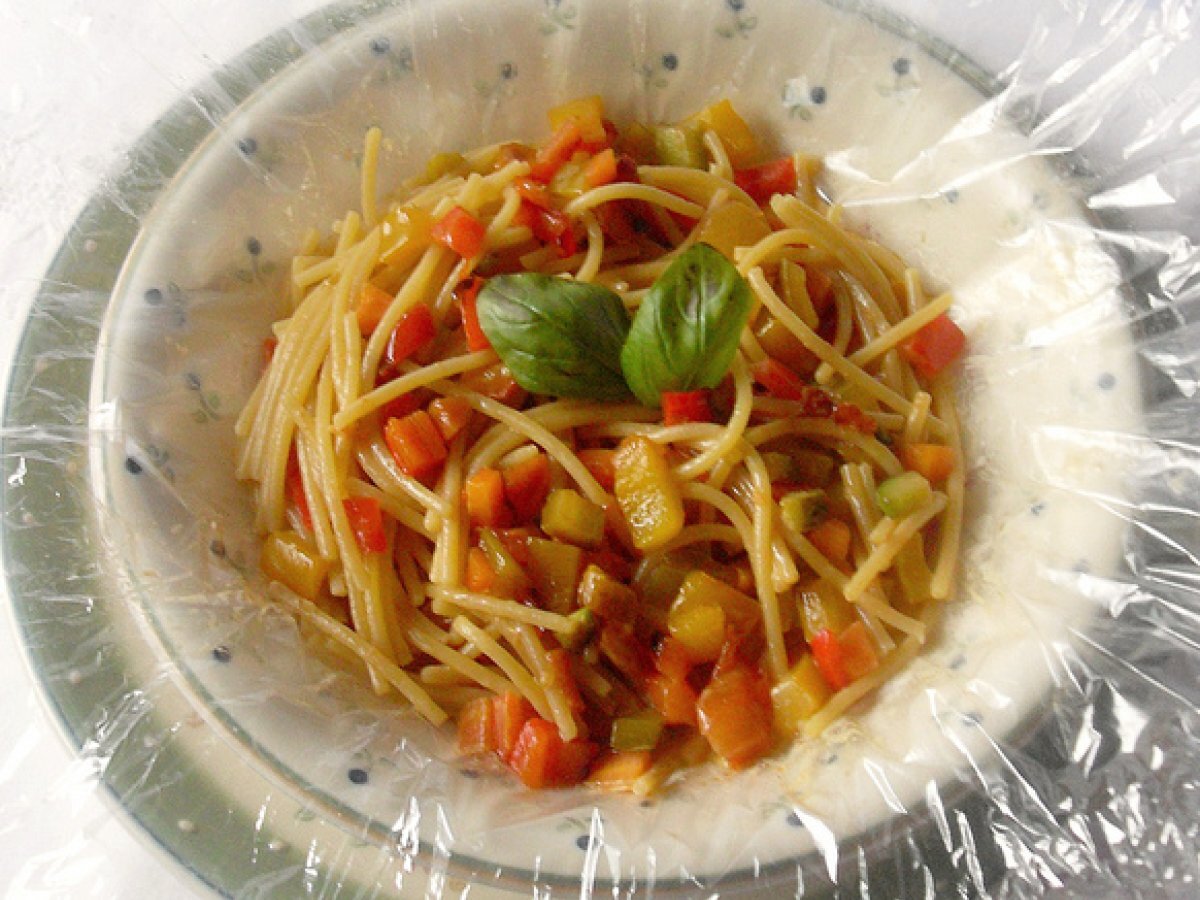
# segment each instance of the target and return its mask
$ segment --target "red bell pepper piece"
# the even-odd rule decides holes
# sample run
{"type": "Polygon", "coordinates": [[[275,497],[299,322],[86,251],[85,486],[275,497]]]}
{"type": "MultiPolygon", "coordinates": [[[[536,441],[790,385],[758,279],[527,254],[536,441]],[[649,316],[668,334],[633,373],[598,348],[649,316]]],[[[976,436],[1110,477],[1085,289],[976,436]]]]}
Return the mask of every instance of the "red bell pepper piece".
{"type": "Polygon", "coordinates": [[[506,498],[515,515],[517,523],[533,521],[540,512],[550,490],[552,475],[548,457],[541,451],[529,457],[501,468],[506,498]]]}
{"type": "Polygon", "coordinates": [[[402,418],[389,419],[385,427],[385,440],[398,466],[405,474],[417,479],[424,479],[437,473],[448,454],[447,448],[441,434],[426,411],[418,410],[402,418]]]}
{"type": "Polygon", "coordinates": [[[832,399],[821,389],[805,384],[801,378],[785,364],[771,357],[767,357],[751,366],[752,378],[773,396],[781,399],[803,403],[802,416],[823,417],[834,414],[834,405],[832,399]]]}
{"type": "Polygon", "coordinates": [[[359,548],[364,553],[381,553],[386,551],[387,545],[380,504],[377,499],[365,497],[354,497],[343,500],[343,505],[352,530],[359,548]]]}
{"type": "Polygon", "coordinates": [[[444,396],[433,399],[429,404],[427,410],[445,441],[449,443],[468,425],[473,411],[468,401],[464,398],[453,396],[444,396]]]}
{"type": "Polygon", "coordinates": [[[453,296],[458,300],[468,349],[473,352],[491,349],[491,345],[479,322],[476,303],[478,295],[484,284],[484,280],[476,275],[459,282],[453,290],[453,296]]]}
{"type": "Polygon", "coordinates": [[[797,174],[792,157],[785,157],[753,168],[734,170],[734,182],[759,204],[766,204],[774,194],[794,194],[797,184],[797,174]]]}
{"type": "Polygon", "coordinates": [[[608,492],[613,492],[615,483],[615,451],[610,448],[596,448],[583,448],[577,454],[581,462],[597,482],[608,492]]]}
{"type": "Polygon", "coordinates": [[[554,209],[541,209],[534,220],[532,228],[535,237],[544,243],[556,245],[558,256],[565,259],[577,253],[578,245],[573,226],[569,217],[564,212],[554,209]]]}
{"type": "Polygon", "coordinates": [[[477,257],[483,248],[486,234],[486,227],[468,211],[459,206],[455,206],[432,227],[431,237],[464,258],[477,257]]]}
{"type": "Polygon", "coordinates": [[[497,469],[486,467],[476,472],[468,478],[463,488],[463,492],[468,518],[472,526],[500,526],[507,525],[511,518],[511,512],[505,501],[504,483],[501,474],[497,469]]]}
{"type": "Polygon", "coordinates": [[[534,717],[525,722],[509,759],[510,766],[526,786],[534,789],[569,786],[581,782],[598,749],[594,744],[583,740],[563,741],[555,725],[543,719],[534,717]]]}
{"type": "Polygon", "coordinates": [[[880,663],[879,653],[873,638],[862,621],[856,621],[844,629],[839,636],[843,668],[849,681],[854,681],[865,676],[879,667],[880,663]]]}
{"type": "Polygon", "coordinates": [[[547,184],[528,178],[524,178],[514,181],[514,188],[519,196],[525,201],[540,209],[554,209],[553,197],[547,184]]]}
{"type": "Polygon", "coordinates": [[[813,636],[810,645],[814,659],[823,678],[833,690],[841,690],[850,684],[851,680],[845,668],[843,650],[836,634],[824,628],[813,636]]]}
{"type": "Polygon", "coordinates": [[[579,713],[584,710],[585,704],[579,691],[575,676],[571,668],[570,655],[567,651],[561,648],[557,648],[549,652],[549,672],[552,685],[560,691],[572,712],[579,713]]]}
{"type": "Polygon", "coordinates": [[[833,410],[832,419],[836,423],[868,435],[874,435],[879,428],[874,419],[855,404],[849,403],[841,403],[833,410]]]}
{"type": "Polygon", "coordinates": [[[481,697],[467,703],[459,714],[458,723],[458,751],[465,755],[473,755],[496,751],[495,712],[495,705],[492,697],[481,697]]]}
{"type": "Polygon", "coordinates": [[[394,299],[392,295],[368,282],[362,288],[356,309],[356,318],[360,331],[364,335],[372,334],[394,299]]]}
{"type": "Polygon", "coordinates": [[[510,370],[501,362],[485,368],[465,373],[460,380],[461,386],[478,392],[505,405],[516,408],[523,404],[527,396],[525,390],[517,383],[510,370]]]}
{"type": "Polygon", "coordinates": [[[687,423],[712,422],[712,413],[708,402],[709,392],[704,390],[678,392],[662,392],[661,399],[663,414],[663,425],[669,426],[687,423]]]}
{"type": "Polygon", "coordinates": [[[545,183],[549,182],[558,171],[571,157],[582,142],[582,136],[577,122],[572,119],[565,122],[556,130],[547,143],[538,150],[531,165],[529,176],[533,179],[545,183]]]}
{"type": "Polygon", "coordinates": [[[655,656],[655,666],[660,673],[669,678],[680,680],[685,679],[691,671],[695,663],[683,644],[675,638],[668,635],[662,639],[655,656]]]}
{"type": "Polygon", "coordinates": [[[946,314],[942,314],[915,333],[911,338],[899,346],[902,353],[919,375],[928,378],[935,376],[959,358],[965,347],[966,340],[964,332],[946,314]]]}
{"type": "Polygon", "coordinates": [[[759,759],[771,749],[773,717],[769,695],[762,679],[746,667],[738,667],[714,677],[700,694],[697,707],[701,732],[715,752],[733,769],[743,768],[759,759]]]}
{"type": "Polygon", "coordinates": [[[403,394],[383,405],[380,410],[381,420],[385,422],[392,418],[402,418],[420,409],[428,398],[428,392],[424,390],[415,390],[403,394]]]}
{"type": "Polygon", "coordinates": [[[590,188],[602,186],[616,181],[618,176],[618,167],[616,153],[610,148],[606,148],[591,158],[585,167],[583,176],[585,185],[590,188]]]}
{"type": "Polygon", "coordinates": [[[395,368],[402,362],[429,345],[436,337],[436,326],[430,309],[425,303],[418,303],[401,315],[390,337],[384,353],[384,362],[387,367],[395,368]]]}
{"type": "Polygon", "coordinates": [[[665,723],[669,725],[687,725],[695,727],[697,723],[697,695],[685,678],[671,676],[664,674],[655,674],[646,679],[644,689],[647,700],[663,717],[665,723]]]}
{"type": "Polygon", "coordinates": [[[527,699],[515,692],[507,692],[493,698],[494,707],[493,720],[495,731],[494,745],[497,753],[503,761],[508,762],[516,746],[520,735],[526,723],[536,717],[536,712],[527,699]]]}

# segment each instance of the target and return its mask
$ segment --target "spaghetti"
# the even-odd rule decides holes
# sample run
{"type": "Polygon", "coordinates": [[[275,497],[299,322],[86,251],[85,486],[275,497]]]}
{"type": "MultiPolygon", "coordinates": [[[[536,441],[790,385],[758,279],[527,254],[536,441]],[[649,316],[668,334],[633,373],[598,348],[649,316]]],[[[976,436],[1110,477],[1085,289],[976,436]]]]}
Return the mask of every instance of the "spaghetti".
{"type": "Polygon", "coordinates": [[[264,372],[237,424],[239,477],[254,483],[270,594],[343,659],[356,660],[379,694],[394,693],[434,724],[454,717],[463,753],[496,753],[532,788],[588,782],[643,793],[712,754],[736,769],[767,755],[783,736],[813,736],[915,656],[954,585],[966,483],[949,371],[964,347],[947,294],[927,299],[920,277],[894,254],[845,228],[814,187],[820,162],[803,156],[759,163],[756,137],[725,100],[676,125],[613,127],[596,97],[551,110],[552,137],[539,148],[510,143],[439,157],[385,203],[377,195],[380,132],[367,133],[362,165],[361,212],[349,212],[327,237],[309,235],[292,264],[290,313],[274,327],[264,372]]]}

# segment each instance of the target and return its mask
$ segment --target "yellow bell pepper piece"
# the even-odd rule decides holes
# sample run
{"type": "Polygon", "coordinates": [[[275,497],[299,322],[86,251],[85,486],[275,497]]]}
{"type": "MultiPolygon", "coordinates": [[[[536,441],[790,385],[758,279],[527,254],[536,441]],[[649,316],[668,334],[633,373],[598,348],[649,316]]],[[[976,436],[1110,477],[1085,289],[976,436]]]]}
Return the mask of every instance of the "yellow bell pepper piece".
{"type": "Polygon", "coordinates": [[[585,143],[603,143],[607,136],[603,124],[605,112],[602,98],[596,94],[567,102],[551,109],[548,113],[549,121],[552,132],[557,132],[560,127],[569,121],[574,120],[585,143]]]}
{"type": "Polygon", "coordinates": [[[268,578],[281,583],[297,594],[309,600],[316,600],[328,573],[330,564],[303,536],[294,531],[283,531],[269,534],[263,547],[260,559],[261,569],[268,578]]]}
{"type": "Polygon", "coordinates": [[[604,510],[572,489],[563,488],[552,491],[543,507],[541,518],[541,527],[548,535],[587,548],[596,547],[603,539],[605,524],[604,510]]]}
{"type": "Polygon", "coordinates": [[[796,594],[801,625],[806,639],[811,642],[814,636],[823,630],[838,634],[855,622],[859,621],[854,606],[844,598],[836,586],[826,580],[817,578],[799,587],[796,594]]]}
{"type": "Polygon", "coordinates": [[[784,678],[772,688],[771,697],[776,728],[784,734],[793,736],[799,733],[804,722],[823,707],[831,695],[831,690],[821,675],[813,657],[808,653],[792,667],[784,678]]]}
{"type": "Polygon", "coordinates": [[[753,630],[761,618],[761,609],[756,601],[730,585],[697,568],[686,576],[668,613],[667,621],[669,633],[687,648],[690,655],[698,662],[715,660],[719,655],[726,636],[727,625],[742,634],[753,630]]]}
{"type": "Polygon", "coordinates": [[[668,631],[687,651],[689,657],[698,662],[712,662],[719,657],[725,638],[726,615],[718,603],[698,599],[679,598],[672,606],[667,616],[668,631]]]}
{"type": "Polygon", "coordinates": [[[695,117],[696,121],[716,132],[733,164],[733,168],[742,169],[753,165],[758,159],[758,140],[730,101],[726,98],[700,110],[695,117]]]}
{"type": "Polygon", "coordinates": [[[753,245],[771,233],[771,228],[760,210],[741,202],[728,202],[717,207],[707,214],[700,226],[697,241],[711,245],[734,263],[734,248],[753,245]]]}
{"type": "Polygon", "coordinates": [[[734,167],[742,168],[754,165],[759,155],[759,148],[757,140],[753,132],[728,99],[724,99],[707,107],[696,114],[694,118],[719,136],[734,167]]]}
{"type": "Polygon", "coordinates": [[[615,478],[614,491],[623,515],[628,523],[635,546],[642,551],[656,550],[668,543],[683,529],[685,517],[681,493],[662,448],[644,436],[636,435],[624,439],[618,447],[614,459],[615,478]]]}

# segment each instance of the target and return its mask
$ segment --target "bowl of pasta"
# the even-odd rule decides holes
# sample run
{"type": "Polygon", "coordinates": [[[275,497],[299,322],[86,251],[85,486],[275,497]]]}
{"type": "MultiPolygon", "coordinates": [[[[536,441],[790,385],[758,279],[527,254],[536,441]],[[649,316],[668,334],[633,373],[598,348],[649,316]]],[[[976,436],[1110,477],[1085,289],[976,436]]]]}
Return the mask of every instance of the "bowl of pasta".
{"type": "Polygon", "coordinates": [[[800,30],[793,4],[715,4],[701,16],[663,5],[551,2],[537,11],[449,0],[352,17],[234,107],[159,193],[126,258],[105,316],[90,388],[96,441],[90,467],[117,582],[135,599],[133,634],[243,766],[219,790],[258,810],[277,788],[306,811],[266,827],[282,847],[356,836],[355,859],[379,854],[492,886],[653,883],[667,891],[712,883],[763,888],[811,866],[836,878],[838,846],[921,821],[923,805],[1031,720],[1053,677],[1032,659],[1087,616],[1086,604],[1061,587],[1060,573],[1113,565],[1121,532],[1087,514],[1085,494],[1114,490],[1113,474],[1085,448],[1054,440],[1060,425],[1125,426],[1138,408],[1129,336],[1073,330],[1078,316],[1120,314],[1120,272],[1089,235],[1076,190],[1004,117],[962,128],[987,101],[988,79],[901,21],[807,1],[800,30]]]}

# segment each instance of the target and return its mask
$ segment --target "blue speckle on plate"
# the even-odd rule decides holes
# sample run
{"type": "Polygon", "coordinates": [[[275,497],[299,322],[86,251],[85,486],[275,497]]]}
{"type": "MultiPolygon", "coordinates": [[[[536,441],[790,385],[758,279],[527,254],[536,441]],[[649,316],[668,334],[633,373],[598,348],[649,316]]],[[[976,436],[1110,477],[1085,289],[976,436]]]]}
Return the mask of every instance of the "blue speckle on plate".
{"type": "Polygon", "coordinates": [[[911,69],[911,61],[905,57],[899,57],[894,60],[892,66],[894,72],[899,76],[907,75],[911,69]]]}
{"type": "Polygon", "coordinates": [[[145,302],[150,305],[160,305],[163,301],[163,292],[157,287],[147,289],[143,295],[145,302]]]}
{"type": "Polygon", "coordinates": [[[222,663],[226,663],[230,662],[232,658],[232,654],[229,648],[224,645],[218,645],[212,649],[212,656],[215,661],[222,663]]]}
{"type": "Polygon", "coordinates": [[[727,0],[728,7],[735,13],[743,11],[745,7],[745,0],[727,0]]]}
{"type": "Polygon", "coordinates": [[[131,456],[128,456],[125,460],[125,468],[128,473],[132,475],[137,475],[141,474],[143,470],[143,466],[138,460],[131,456]]]}
{"type": "Polygon", "coordinates": [[[360,785],[366,784],[369,780],[369,773],[364,769],[356,767],[348,770],[347,777],[353,784],[360,785]]]}
{"type": "Polygon", "coordinates": [[[669,71],[673,71],[677,69],[679,62],[677,55],[673,53],[668,53],[663,55],[661,60],[663,68],[669,71]]]}
{"type": "Polygon", "coordinates": [[[819,85],[811,88],[810,93],[810,98],[813,104],[817,105],[821,105],[825,103],[827,99],[827,91],[825,87],[819,85]]]}
{"type": "Polygon", "coordinates": [[[942,196],[948,203],[953,204],[957,202],[960,196],[959,191],[955,188],[949,188],[942,192],[942,196]]]}
{"type": "Polygon", "coordinates": [[[252,137],[246,137],[238,140],[237,147],[239,152],[245,156],[251,156],[257,151],[258,147],[257,141],[252,137]]]}
{"type": "Polygon", "coordinates": [[[796,811],[793,810],[788,812],[787,816],[785,817],[785,821],[789,826],[798,828],[803,827],[803,823],[800,817],[796,811]]]}
{"type": "Polygon", "coordinates": [[[194,391],[201,389],[202,384],[200,376],[193,372],[189,372],[184,375],[184,381],[187,388],[194,391]]]}
{"type": "Polygon", "coordinates": [[[381,36],[377,36],[370,41],[369,45],[371,52],[380,55],[386,54],[389,50],[391,46],[391,42],[387,37],[381,36]]]}
{"type": "Polygon", "coordinates": [[[1033,504],[1030,508],[1030,513],[1035,516],[1040,516],[1045,510],[1046,504],[1040,501],[1033,504]]]}
{"type": "Polygon", "coordinates": [[[258,256],[262,251],[262,247],[261,243],[257,238],[252,236],[246,240],[246,250],[253,256],[258,256]]]}
{"type": "Polygon", "coordinates": [[[582,851],[587,851],[591,844],[591,837],[587,834],[580,834],[575,840],[575,845],[582,851]]]}
{"type": "Polygon", "coordinates": [[[210,552],[215,556],[219,558],[225,558],[227,555],[227,549],[225,543],[219,539],[213,539],[210,543],[210,552]]]}
{"type": "Polygon", "coordinates": [[[500,67],[500,74],[503,79],[510,80],[516,76],[517,72],[515,65],[510,62],[505,62],[500,67]]]}
{"type": "Polygon", "coordinates": [[[1116,386],[1117,380],[1116,376],[1109,372],[1105,372],[1100,375],[1097,382],[1099,389],[1107,391],[1111,390],[1116,386]]]}

